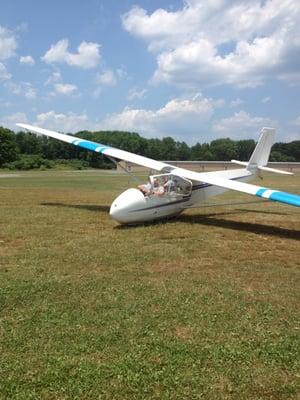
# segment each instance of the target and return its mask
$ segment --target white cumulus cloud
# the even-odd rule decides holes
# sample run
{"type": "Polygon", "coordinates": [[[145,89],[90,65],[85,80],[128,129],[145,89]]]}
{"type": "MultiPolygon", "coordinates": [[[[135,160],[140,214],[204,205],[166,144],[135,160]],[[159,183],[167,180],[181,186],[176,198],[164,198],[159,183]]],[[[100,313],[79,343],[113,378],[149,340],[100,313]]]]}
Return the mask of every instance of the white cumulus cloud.
{"type": "Polygon", "coordinates": [[[238,98],[236,99],[231,101],[229,105],[232,108],[237,107],[245,103],[244,102],[242,99],[238,98]]]}
{"type": "Polygon", "coordinates": [[[213,125],[212,131],[219,136],[223,137],[227,137],[239,139],[245,138],[245,139],[249,138],[253,136],[253,132],[261,130],[263,126],[276,127],[278,126],[278,122],[267,117],[254,117],[242,110],[241,111],[234,113],[234,115],[220,120],[213,125]]]}
{"type": "Polygon", "coordinates": [[[31,100],[35,99],[37,94],[37,90],[35,88],[31,83],[27,82],[22,82],[18,83],[11,81],[10,81],[6,83],[6,87],[14,94],[20,96],[22,96],[29,100],[31,100]]]}
{"type": "Polygon", "coordinates": [[[57,93],[64,95],[70,95],[74,94],[77,90],[77,86],[72,84],[64,83],[56,83],[54,86],[57,93]]]}
{"type": "Polygon", "coordinates": [[[2,81],[9,80],[11,77],[11,75],[7,70],[4,64],[0,62],[0,81],[2,81]]]}
{"type": "Polygon", "coordinates": [[[202,130],[201,125],[212,117],[214,110],[218,103],[210,99],[198,95],[192,98],[184,99],[176,98],[171,100],[164,106],[156,110],[126,108],[121,112],[107,116],[104,120],[101,125],[105,129],[111,129],[135,131],[149,137],[171,135],[182,140],[193,141],[194,137],[202,130]]]}
{"type": "Polygon", "coordinates": [[[14,35],[11,31],[4,27],[0,26],[0,60],[4,60],[13,57],[17,48],[17,43],[16,39],[14,35]]]}
{"type": "Polygon", "coordinates": [[[67,133],[68,132],[76,132],[80,130],[85,128],[89,128],[88,123],[88,118],[85,113],[79,114],[71,112],[65,113],[57,113],[52,110],[47,112],[41,113],[37,115],[35,125],[58,131],[67,133]]]}
{"type": "Polygon", "coordinates": [[[35,60],[34,59],[32,56],[28,55],[29,56],[21,56],[19,60],[21,64],[29,65],[31,66],[35,64],[35,60]]]}
{"type": "Polygon", "coordinates": [[[115,86],[117,82],[117,79],[115,74],[113,70],[105,70],[104,72],[100,73],[97,74],[96,79],[97,83],[101,85],[108,86],[115,86]]]}
{"type": "Polygon", "coordinates": [[[126,14],[122,18],[124,28],[133,35],[144,40],[148,45],[149,50],[156,54],[157,60],[157,66],[154,76],[154,81],[181,85],[189,87],[209,85],[231,84],[237,86],[247,86],[254,87],[263,83],[266,78],[273,77],[293,82],[296,76],[299,82],[300,54],[300,2],[296,0],[268,0],[264,1],[252,0],[211,0],[205,2],[186,0],[182,9],[175,11],[158,9],[149,15],[142,7],[134,7],[126,14]]]}
{"type": "Polygon", "coordinates": [[[80,68],[85,69],[95,68],[99,64],[100,60],[100,44],[92,42],[81,42],[77,49],[77,53],[71,53],[68,49],[69,45],[69,41],[66,39],[62,39],[52,46],[45,54],[41,59],[47,63],[63,63],[80,68]]]}
{"type": "Polygon", "coordinates": [[[60,72],[61,71],[54,71],[48,78],[43,85],[48,86],[52,86],[53,90],[48,93],[48,96],[53,98],[54,97],[58,95],[77,97],[81,95],[78,91],[78,87],[74,84],[68,83],[63,82],[63,78],[60,72]]]}
{"type": "Polygon", "coordinates": [[[132,101],[135,100],[139,100],[144,98],[147,92],[147,89],[143,88],[145,89],[138,90],[137,88],[131,88],[129,91],[128,96],[128,100],[132,101]]]}

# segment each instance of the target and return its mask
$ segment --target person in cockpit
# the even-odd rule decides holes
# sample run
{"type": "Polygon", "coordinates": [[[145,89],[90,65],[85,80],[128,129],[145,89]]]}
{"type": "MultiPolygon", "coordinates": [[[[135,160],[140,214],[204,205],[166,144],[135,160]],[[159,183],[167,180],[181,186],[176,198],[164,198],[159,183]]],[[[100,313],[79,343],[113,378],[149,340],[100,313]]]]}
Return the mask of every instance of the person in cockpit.
{"type": "Polygon", "coordinates": [[[175,191],[175,186],[174,182],[171,177],[166,177],[166,178],[165,182],[163,186],[166,193],[169,194],[170,194],[170,193],[175,191]]]}
{"type": "Polygon", "coordinates": [[[147,183],[139,185],[138,184],[138,188],[144,195],[145,196],[149,196],[151,194],[152,186],[150,182],[147,182],[147,183]]]}
{"type": "Polygon", "coordinates": [[[153,182],[152,194],[159,197],[163,196],[165,193],[165,191],[164,187],[156,177],[153,182]]]}

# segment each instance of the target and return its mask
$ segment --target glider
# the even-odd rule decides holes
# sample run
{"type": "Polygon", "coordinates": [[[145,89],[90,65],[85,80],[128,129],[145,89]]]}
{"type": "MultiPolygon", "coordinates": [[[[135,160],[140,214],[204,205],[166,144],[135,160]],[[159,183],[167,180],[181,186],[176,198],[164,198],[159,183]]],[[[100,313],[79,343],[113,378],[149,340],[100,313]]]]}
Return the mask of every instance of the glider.
{"type": "Polygon", "coordinates": [[[292,174],[288,172],[266,167],[275,133],[275,128],[263,128],[257,144],[248,162],[231,160],[235,163],[240,164],[245,168],[238,169],[200,173],[181,168],[159,161],[91,141],[18,122],[18,126],[34,133],[51,137],[76,146],[102,154],[114,161],[122,160],[149,168],[158,172],[156,175],[150,175],[148,183],[137,188],[129,188],[115,199],[110,208],[110,214],[113,219],[122,224],[128,224],[149,221],[163,218],[180,214],[184,210],[206,201],[210,197],[218,195],[228,190],[232,190],[298,207],[300,206],[300,196],[246,183],[255,177],[260,170],[283,174],[292,174]]]}

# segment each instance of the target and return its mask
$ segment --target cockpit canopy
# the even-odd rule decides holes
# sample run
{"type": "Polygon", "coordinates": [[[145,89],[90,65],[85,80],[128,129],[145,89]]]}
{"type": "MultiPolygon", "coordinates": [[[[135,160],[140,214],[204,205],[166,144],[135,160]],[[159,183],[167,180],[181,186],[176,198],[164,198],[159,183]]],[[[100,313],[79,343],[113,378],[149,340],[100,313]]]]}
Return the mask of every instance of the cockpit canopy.
{"type": "Polygon", "coordinates": [[[153,175],[148,178],[151,184],[153,194],[158,193],[160,197],[168,196],[171,197],[183,197],[190,196],[192,191],[192,183],[190,180],[171,174],[162,174],[158,175],[153,175]]]}

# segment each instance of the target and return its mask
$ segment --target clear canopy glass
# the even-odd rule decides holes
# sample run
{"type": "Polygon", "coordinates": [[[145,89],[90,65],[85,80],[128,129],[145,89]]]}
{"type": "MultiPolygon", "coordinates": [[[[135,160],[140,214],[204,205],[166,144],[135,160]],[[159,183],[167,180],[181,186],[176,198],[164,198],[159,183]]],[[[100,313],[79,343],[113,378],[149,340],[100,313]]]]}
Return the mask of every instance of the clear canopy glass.
{"type": "Polygon", "coordinates": [[[153,175],[149,177],[149,183],[139,186],[140,190],[142,190],[144,194],[148,196],[169,197],[173,198],[190,196],[192,191],[192,183],[190,180],[171,174],[162,174],[158,175],[153,175]]]}

